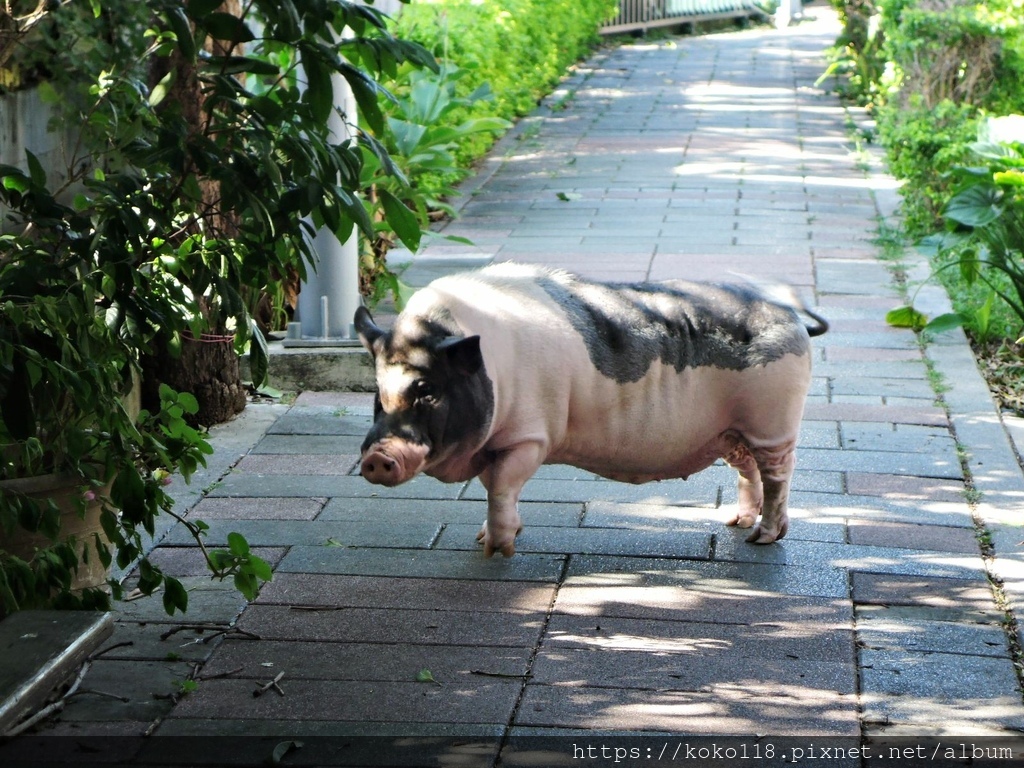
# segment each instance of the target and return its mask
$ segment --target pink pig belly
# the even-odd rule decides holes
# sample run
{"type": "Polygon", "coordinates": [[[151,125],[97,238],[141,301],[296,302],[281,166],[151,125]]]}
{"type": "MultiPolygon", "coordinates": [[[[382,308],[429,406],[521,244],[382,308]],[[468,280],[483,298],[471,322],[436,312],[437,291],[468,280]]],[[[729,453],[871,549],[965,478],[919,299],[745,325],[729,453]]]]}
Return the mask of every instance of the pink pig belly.
{"type": "Polygon", "coordinates": [[[637,483],[688,476],[709,467],[740,444],[751,446],[767,445],[795,438],[800,422],[809,373],[808,360],[789,356],[761,368],[738,371],[709,368],[690,369],[681,373],[657,363],[645,379],[625,385],[608,382],[592,382],[590,389],[574,391],[565,432],[547,457],[547,463],[567,463],[614,480],[637,483]]]}

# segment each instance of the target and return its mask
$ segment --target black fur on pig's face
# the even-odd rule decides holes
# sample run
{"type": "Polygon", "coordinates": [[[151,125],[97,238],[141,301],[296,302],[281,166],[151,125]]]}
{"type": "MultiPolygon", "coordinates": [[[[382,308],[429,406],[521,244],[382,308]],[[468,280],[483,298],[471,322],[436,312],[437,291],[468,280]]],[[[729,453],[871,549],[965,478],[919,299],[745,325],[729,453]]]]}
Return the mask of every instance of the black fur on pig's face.
{"type": "Polygon", "coordinates": [[[446,457],[458,448],[477,443],[488,431],[493,415],[493,388],[484,366],[478,336],[464,337],[451,319],[442,315],[433,319],[420,317],[402,318],[390,332],[378,327],[364,308],[356,314],[356,328],[364,345],[374,358],[378,391],[375,400],[374,424],[362,446],[363,453],[381,440],[400,440],[428,448],[427,465],[446,457]]]}

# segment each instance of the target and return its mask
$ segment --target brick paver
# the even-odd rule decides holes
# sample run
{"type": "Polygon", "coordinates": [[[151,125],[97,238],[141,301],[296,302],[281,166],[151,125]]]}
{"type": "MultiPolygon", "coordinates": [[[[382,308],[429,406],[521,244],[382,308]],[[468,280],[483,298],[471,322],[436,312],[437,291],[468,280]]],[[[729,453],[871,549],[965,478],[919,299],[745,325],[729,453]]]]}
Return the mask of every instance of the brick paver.
{"type": "MultiPolygon", "coordinates": [[[[118,607],[118,635],[135,643],[89,673],[98,686],[136,698],[115,705],[80,696],[69,703],[53,733],[119,732],[124,721],[166,736],[232,734],[253,737],[381,734],[461,737],[450,764],[532,761],[512,747],[523,736],[617,732],[880,738],[953,732],[1014,734],[1024,728],[1024,708],[999,606],[975,534],[977,519],[960,459],[976,439],[1009,455],[997,418],[962,420],[955,394],[977,371],[951,368],[952,397],[937,402],[918,340],[881,320],[901,296],[872,243],[879,215],[891,215],[894,185],[873,156],[867,171],[853,156],[847,121],[864,119],[815,83],[839,28],[832,11],[815,2],[800,25],[622,45],[585,61],[561,88],[562,109],[542,108],[497,146],[446,232],[473,239],[472,246],[435,241],[413,260],[404,277],[413,284],[494,258],[531,261],[608,279],[724,278],[735,271],[793,282],[835,324],[815,342],[815,376],[799,447],[789,537],[759,548],[722,524],[735,497],[734,474],[721,465],[684,481],[637,486],[612,483],[572,469],[546,468],[526,486],[519,555],[484,561],[473,538],[486,510],[479,482],[445,485],[426,477],[390,490],[349,474],[373,412],[369,395],[303,393],[189,515],[209,520],[212,546],[239,529],[275,563],[275,578],[248,607],[228,585],[210,584],[187,561],[199,555],[177,531],[164,540],[157,556],[192,587],[190,620],[212,624],[160,639],[175,624],[153,598],[118,607]],[[253,697],[253,688],[280,673],[282,691],[253,697]],[[166,698],[186,676],[199,679],[197,689],[178,698],[166,698]]],[[[1001,472],[991,504],[1006,519],[1024,495],[1020,474],[1001,472]]],[[[977,482],[994,482],[976,460],[977,482]]]]}

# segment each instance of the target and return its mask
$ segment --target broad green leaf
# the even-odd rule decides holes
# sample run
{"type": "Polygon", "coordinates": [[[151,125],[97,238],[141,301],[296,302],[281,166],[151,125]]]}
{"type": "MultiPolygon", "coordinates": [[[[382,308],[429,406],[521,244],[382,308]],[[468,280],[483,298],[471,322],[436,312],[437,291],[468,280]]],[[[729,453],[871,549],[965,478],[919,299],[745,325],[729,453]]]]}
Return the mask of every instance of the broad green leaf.
{"type": "Polygon", "coordinates": [[[190,0],[185,7],[188,14],[193,20],[201,20],[205,17],[218,9],[223,4],[223,0],[190,0]]]}
{"type": "Polygon", "coordinates": [[[241,556],[249,554],[249,547],[248,543],[243,535],[237,532],[230,532],[227,537],[227,541],[229,550],[232,554],[241,556]]]}
{"type": "Polygon", "coordinates": [[[163,602],[165,610],[169,615],[173,615],[176,609],[184,613],[187,609],[188,603],[188,594],[181,582],[173,577],[165,577],[164,582],[164,587],[163,602]]]}
{"type": "Polygon", "coordinates": [[[970,187],[955,195],[948,203],[943,213],[944,217],[961,224],[972,227],[982,227],[997,219],[1002,211],[998,204],[1000,194],[997,187],[981,184],[970,187]]]}
{"type": "Polygon", "coordinates": [[[176,70],[172,68],[153,88],[148,97],[148,103],[150,107],[155,107],[161,103],[166,97],[176,78],[176,70]]]}
{"type": "Polygon", "coordinates": [[[269,365],[269,350],[266,339],[256,323],[252,320],[251,327],[251,338],[249,354],[250,362],[250,369],[253,385],[258,388],[264,386],[267,380],[269,365]]]}
{"type": "Polygon", "coordinates": [[[404,245],[411,251],[415,253],[419,247],[421,236],[421,229],[419,221],[414,213],[400,200],[384,188],[378,190],[379,197],[384,208],[386,219],[404,245]]]}
{"type": "Polygon", "coordinates": [[[186,62],[194,62],[196,55],[195,43],[189,22],[182,7],[172,7],[167,10],[167,20],[176,37],[179,50],[186,62]]]}
{"type": "Polygon", "coordinates": [[[1008,170],[994,173],[993,177],[993,181],[998,184],[1005,185],[1009,185],[1019,187],[1024,187],[1024,172],[1017,170],[1008,170]]]}
{"type": "Polygon", "coordinates": [[[887,323],[895,327],[911,328],[916,330],[922,328],[928,323],[928,317],[911,306],[902,306],[888,312],[885,317],[887,323]]]}
{"type": "Polygon", "coordinates": [[[924,330],[936,333],[940,333],[960,327],[964,324],[964,317],[958,313],[946,313],[936,317],[928,322],[924,327],[924,330]]]}
{"type": "Polygon", "coordinates": [[[219,12],[213,12],[204,17],[200,22],[214,39],[236,43],[243,43],[253,41],[256,37],[242,19],[229,13],[219,12]]]}
{"type": "Polygon", "coordinates": [[[416,681],[421,682],[432,683],[437,685],[441,685],[434,677],[432,673],[429,669],[421,669],[416,676],[416,681]]]}
{"type": "Polygon", "coordinates": [[[35,154],[26,149],[27,162],[32,183],[35,187],[42,188],[46,187],[46,173],[42,165],[35,154]]]}
{"type": "Polygon", "coordinates": [[[204,59],[205,65],[218,72],[225,75],[233,75],[243,73],[249,73],[264,76],[274,77],[280,74],[279,67],[274,63],[258,58],[243,56],[211,56],[204,59]]]}

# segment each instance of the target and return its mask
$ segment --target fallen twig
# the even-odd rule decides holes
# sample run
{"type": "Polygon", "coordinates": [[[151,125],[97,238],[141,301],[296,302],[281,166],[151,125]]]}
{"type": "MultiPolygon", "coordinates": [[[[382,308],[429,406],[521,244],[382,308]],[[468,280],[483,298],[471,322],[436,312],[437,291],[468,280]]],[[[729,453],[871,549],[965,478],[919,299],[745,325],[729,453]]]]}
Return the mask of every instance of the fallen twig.
{"type": "Polygon", "coordinates": [[[91,665],[91,660],[86,660],[81,667],[68,691],[58,700],[38,711],[35,715],[5,731],[2,735],[3,739],[11,738],[27,730],[51,715],[63,710],[69,697],[76,693],[91,665]]]}
{"type": "Polygon", "coordinates": [[[259,687],[253,691],[253,697],[258,698],[269,690],[273,688],[279,695],[284,696],[284,692],[278,684],[285,674],[283,671],[277,674],[273,680],[259,687]]]}
{"type": "Polygon", "coordinates": [[[134,645],[134,641],[125,641],[116,643],[98,651],[88,657],[90,661],[101,657],[111,651],[120,647],[130,647],[134,645]]]}
{"type": "Polygon", "coordinates": [[[243,671],[244,667],[239,667],[234,669],[218,673],[208,675],[204,675],[193,678],[199,681],[203,681],[223,678],[228,677],[239,672],[243,671]]]}

